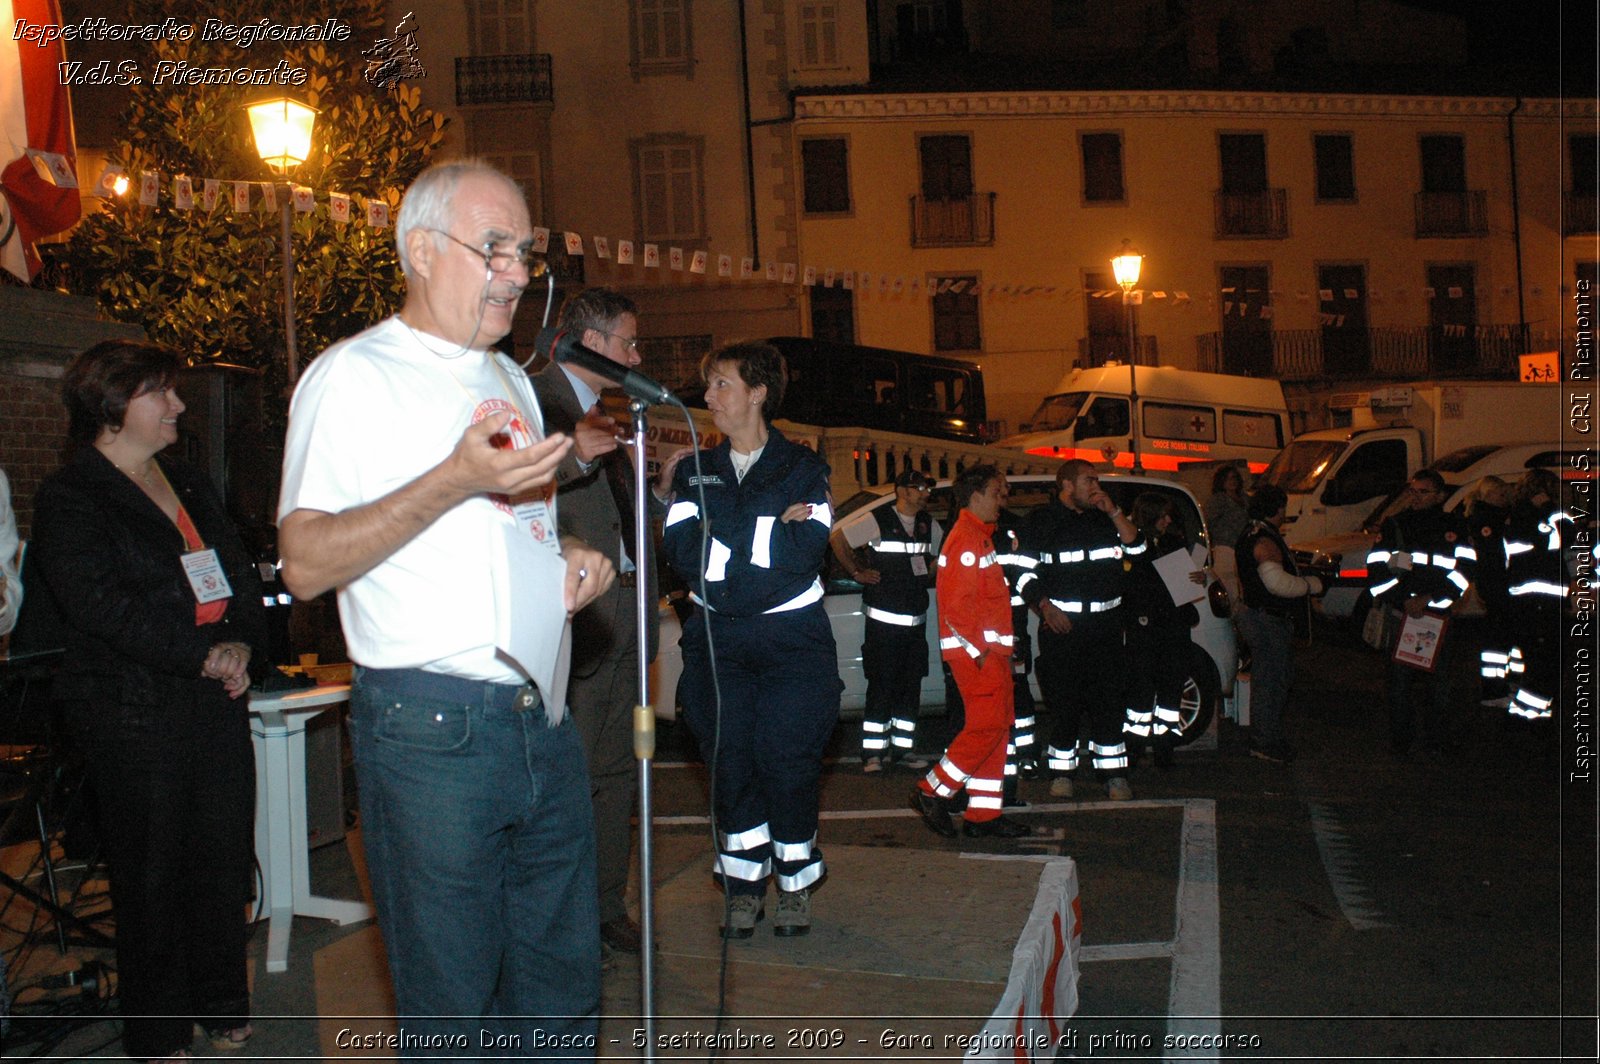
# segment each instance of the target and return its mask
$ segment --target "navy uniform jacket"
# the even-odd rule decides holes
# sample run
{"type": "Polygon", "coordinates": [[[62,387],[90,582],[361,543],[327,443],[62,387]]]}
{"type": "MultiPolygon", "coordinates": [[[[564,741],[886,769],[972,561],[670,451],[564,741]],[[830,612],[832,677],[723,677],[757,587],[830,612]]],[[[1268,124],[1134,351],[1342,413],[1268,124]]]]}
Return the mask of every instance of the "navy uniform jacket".
{"type": "Polygon", "coordinates": [[[674,498],[665,522],[662,552],[699,601],[701,597],[701,529],[708,526],[711,538],[706,551],[704,603],[718,614],[744,618],[822,600],[819,575],[833,518],[828,496],[829,468],[812,450],[789,441],[780,431],[770,427],[766,446],[741,483],[733,470],[728,441],[699,452],[700,474],[691,455],[680,462],[674,475],[674,498]],[[785,509],[799,501],[814,507],[810,519],[785,523],[780,519],[785,509]],[[704,488],[705,510],[701,511],[700,488],[704,488]]]}
{"type": "Polygon", "coordinates": [[[1017,589],[1030,607],[1047,598],[1068,614],[1074,626],[1108,614],[1112,616],[1121,602],[1125,571],[1124,556],[1141,554],[1146,548],[1142,534],[1129,544],[1123,544],[1111,515],[1096,508],[1073,510],[1056,498],[1027,517],[1022,527],[1022,557],[1034,563],[1031,574],[1024,574],[1017,589]]]}
{"type": "Polygon", "coordinates": [[[1379,540],[1367,558],[1372,599],[1398,607],[1412,597],[1421,597],[1432,610],[1449,609],[1465,592],[1478,559],[1465,521],[1435,506],[1420,510],[1404,511],[1384,521],[1379,540]],[[1393,559],[1398,552],[1409,555],[1409,567],[1393,565],[1393,559]]]}

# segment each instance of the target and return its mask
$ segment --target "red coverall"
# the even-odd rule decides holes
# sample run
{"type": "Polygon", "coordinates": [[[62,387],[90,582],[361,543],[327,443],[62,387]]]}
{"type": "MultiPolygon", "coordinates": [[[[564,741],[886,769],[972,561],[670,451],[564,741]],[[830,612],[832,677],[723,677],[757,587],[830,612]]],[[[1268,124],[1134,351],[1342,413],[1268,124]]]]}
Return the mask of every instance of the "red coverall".
{"type": "Polygon", "coordinates": [[[979,823],[1000,817],[1006,746],[1014,715],[1011,657],[1014,644],[1009,587],[997,559],[992,539],[995,528],[962,509],[940,552],[936,584],[941,654],[950,667],[965,705],[965,726],[919,786],[926,793],[948,799],[964,787],[969,791],[965,820],[979,823]]]}

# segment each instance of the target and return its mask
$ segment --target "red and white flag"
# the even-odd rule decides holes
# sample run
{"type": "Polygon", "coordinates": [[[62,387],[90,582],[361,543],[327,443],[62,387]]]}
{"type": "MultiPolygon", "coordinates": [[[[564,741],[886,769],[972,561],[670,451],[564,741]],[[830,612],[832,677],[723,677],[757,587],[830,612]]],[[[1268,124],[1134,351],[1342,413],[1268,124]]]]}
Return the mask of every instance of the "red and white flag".
{"type": "MultiPolygon", "coordinates": [[[[68,90],[59,82],[58,65],[66,60],[63,44],[15,40],[12,32],[0,32],[0,265],[27,282],[42,265],[33,245],[42,238],[69,229],[81,216],[80,194],[76,186],[76,154],[68,90]],[[47,177],[29,156],[45,160],[47,177]],[[60,181],[60,174],[72,175],[70,185],[60,181]]],[[[0,0],[0,25],[12,30],[19,20],[38,25],[60,25],[64,22],[57,0],[0,0]]]]}

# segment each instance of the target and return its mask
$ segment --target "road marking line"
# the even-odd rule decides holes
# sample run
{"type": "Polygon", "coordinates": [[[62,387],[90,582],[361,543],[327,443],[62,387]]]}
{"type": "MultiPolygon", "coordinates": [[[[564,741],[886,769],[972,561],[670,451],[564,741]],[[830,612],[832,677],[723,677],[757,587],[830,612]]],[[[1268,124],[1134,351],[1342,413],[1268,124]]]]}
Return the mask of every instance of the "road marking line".
{"type": "Polygon", "coordinates": [[[1306,800],[1315,839],[1326,875],[1343,915],[1355,930],[1365,930],[1394,927],[1393,923],[1384,918],[1384,914],[1366,899],[1367,889],[1353,872],[1357,861],[1344,830],[1330,810],[1318,802],[1306,800]]]}
{"type": "MultiPolygon", "coordinates": [[[[1173,947],[1167,1030],[1168,1035],[1216,1035],[1221,1031],[1220,980],[1220,913],[1215,800],[1197,799],[1185,801],[1173,947]]],[[[1165,1057],[1194,1056],[1187,1052],[1169,1051],[1165,1057]]]]}
{"type": "Polygon", "coordinates": [[[1116,961],[1172,958],[1175,954],[1175,943],[1170,942],[1162,943],[1130,943],[1083,947],[1080,953],[1080,962],[1116,961]]]}

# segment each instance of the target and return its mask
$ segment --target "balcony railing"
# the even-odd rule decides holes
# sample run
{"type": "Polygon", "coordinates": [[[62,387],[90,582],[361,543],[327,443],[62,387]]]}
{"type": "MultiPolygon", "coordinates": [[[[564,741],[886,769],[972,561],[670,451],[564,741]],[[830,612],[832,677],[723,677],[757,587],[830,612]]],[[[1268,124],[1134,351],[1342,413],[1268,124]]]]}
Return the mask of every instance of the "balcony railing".
{"type": "MultiPolygon", "coordinates": [[[[1127,335],[1092,335],[1079,339],[1076,366],[1080,368],[1100,367],[1111,360],[1127,364],[1129,344],[1127,335]]],[[[1136,339],[1137,364],[1153,366],[1159,364],[1157,339],[1155,335],[1140,335],[1136,339]]]]}
{"type": "Polygon", "coordinates": [[[1270,334],[1270,358],[1258,333],[1228,344],[1220,332],[1196,336],[1198,367],[1203,370],[1291,380],[1308,380],[1369,377],[1409,380],[1456,377],[1517,378],[1519,355],[1535,351],[1563,349],[1558,338],[1517,325],[1487,325],[1479,326],[1427,326],[1404,328],[1276,330],[1270,334]]]}
{"type": "Polygon", "coordinates": [[[1592,234],[1600,231],[1600,194],[1589,192],[1569,192],[1565,194],[1563,225],[1563,232],[1565,236],[1592,234]]]}
{"type": "Polygon", "coordinates": [[[975,192],[963,198],[935,200],[917,194],[910,198],[911,225],[911,242],[913,247],[988,246],[994,244],[994,214],[995,192],[975,192]]]}
{"type": "Polygon", "coordinates": [[[1215,192],[1215,237],[1220,238],[1259,238],[1282,239],[1288,235],[1287,190],[1279,188],[1252,193],[1232,193],[1221,191],[1215,192]]]}
{"type": "Polygon", "coordinates": [[[457,106],[551,102],[553,98],[551,54],[542,53],[457,57],[455,61],[457,106]]]}
{"type": "Polygon", "coordinates": [[[1459,192],[1418,192],[1415,197],[1415,224],[1417,238],[1444,237],[1466,237],[1485,236],[1488,232],[1486,217],[1486,193],[1482,191],[1463,191],[1459,192]]]}

